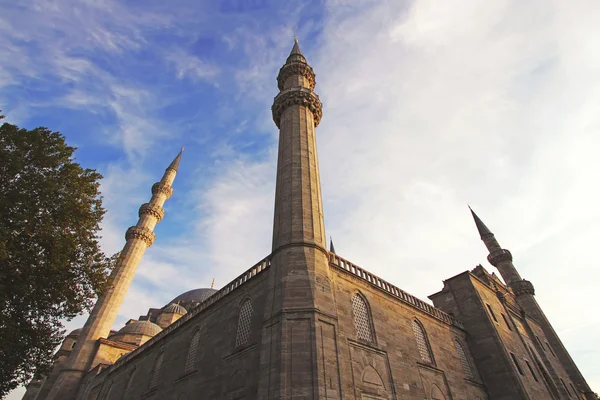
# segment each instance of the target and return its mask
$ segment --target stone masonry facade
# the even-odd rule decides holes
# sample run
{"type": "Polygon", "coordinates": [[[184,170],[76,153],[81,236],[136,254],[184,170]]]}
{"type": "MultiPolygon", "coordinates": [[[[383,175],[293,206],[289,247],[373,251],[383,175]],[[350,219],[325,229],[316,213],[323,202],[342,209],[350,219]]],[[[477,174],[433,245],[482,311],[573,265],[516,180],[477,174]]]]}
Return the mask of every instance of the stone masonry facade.
{"type": "Polygon", "coordinates": [[[279,91],[272,108],[274,123],[280,129],[272,253],[219,290],[198,289],[182,294],[162,308],[152,308],[137,320],[131,320],[118,331],[109,331],[144,250],[154,242],[153,227],[164,217],[163,202],[170,196],[181,153],[152,190],[152,200],[140,208],[140,222],[128,231],[125,252],[128,257],[113,276],[114,291],[99,300],[84,329],[70,333],[60,349],[54,371],[46,378],[38,378],[30,383],[25,399],[104,400],[152,399],[157,400],[403,400],[493,400],[526,399],[537,400],[596,399],[535,299],[533,284],[519,276],[509,251],[502,248],[491,232],[473,212],[476,227],[490,253],[489,262],[497,268],[503,280],[479,266],[444,281],[443,290],[430,296],[434,306],[411,295],[336,254],[332,245],[327,250],[316,144],[316,129],[322,117],[322,105],[315,91],[315,74],[296,43],[277,77],[279,91]]]}

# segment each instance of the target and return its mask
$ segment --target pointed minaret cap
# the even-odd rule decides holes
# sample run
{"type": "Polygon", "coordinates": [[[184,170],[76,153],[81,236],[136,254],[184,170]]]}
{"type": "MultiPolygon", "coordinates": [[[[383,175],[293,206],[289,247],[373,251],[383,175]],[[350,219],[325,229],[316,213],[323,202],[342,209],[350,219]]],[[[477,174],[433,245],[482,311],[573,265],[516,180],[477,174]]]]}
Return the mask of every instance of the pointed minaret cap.
{"type": "Polygon", "coordinates": [[[481,238],[482,240],[483,238],[494,234],[489,230],[489,229],[483,222],[475,213],[471,208],[469,205],[469,208],[472,215],[476,225],[481,238]]]}
{"type": "Polygon", "coordinates": [[[300,49],[297,38],[294,38],[294,44],[289,56],[288,57],[286,61],[286,63],[288,63],[292,61],[296,61],[305,62],[306,64],[306,60],[300,49]]]}
{"type": "Polygon", "coordinates": [[[334,254],[336,254],[333,242],[331,236],[330,239],[330,247],[329,251],[334,254]]]}
{"type": "Polygon", "coordinates": [[[183,150],[184,152],[184,147],[182,147],[180,151],[176,157],[171,163],[167,169],[171,169],[175,171],[176,173],[178,170],[183,150]]]}

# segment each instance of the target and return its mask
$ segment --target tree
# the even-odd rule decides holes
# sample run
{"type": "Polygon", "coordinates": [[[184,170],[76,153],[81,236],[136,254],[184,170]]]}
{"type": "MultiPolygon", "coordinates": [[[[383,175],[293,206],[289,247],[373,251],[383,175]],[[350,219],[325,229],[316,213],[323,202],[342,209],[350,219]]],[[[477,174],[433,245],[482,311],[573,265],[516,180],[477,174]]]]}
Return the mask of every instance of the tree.
{"type": "Polygon", "coordinates": [[[19,385],[28,382],[35,372],[46,373],[51,365],[54,351],[63,338],[64,332],[61,320],[68,320],[90,308],[95,298],[105,286],[112,263],[101,251],[98,241],[99,224],[103,216],[102,198],[99,192],[99,180],[103,177],[94,170],[81,167],[73,158],[74,148],[67,145],[64,136],[43,127],[27,130],[4,122],[0,127],[0,398],[19,385]]]}

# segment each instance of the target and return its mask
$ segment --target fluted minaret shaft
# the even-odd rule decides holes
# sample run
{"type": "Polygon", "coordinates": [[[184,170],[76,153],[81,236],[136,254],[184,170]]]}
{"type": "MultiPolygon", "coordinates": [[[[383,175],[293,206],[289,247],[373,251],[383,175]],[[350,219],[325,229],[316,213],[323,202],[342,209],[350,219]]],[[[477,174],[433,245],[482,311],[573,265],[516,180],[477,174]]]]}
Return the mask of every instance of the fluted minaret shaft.
{"type": "Polygon", "coordinates": [[[322,105],[314,91],[315,75],[295,42],[291,53],[280,71],[277,79],[280,92],[275,98],[272,108],[273,118],[279,130],[279,141],[271,265],[263,320],[265,321],[262,343],[277,344],[282,351],[273,352],[273,346],[262,345],[260,367],[262,371],[257,399],[290,399],[290,393],[296,393],[293,398],[342,398],[337,355],[329,350],[337,345],[334,333],[337,322],[337,312],[333,295],[324,225],[315,131],[322,114],[322,105]]]}
{"type": "Polygon", "coordinates": [[[150,201],[142,205],[139,210],[139,218],[137,224],[129,228],[126,233],[126,243],[115,266],[110,277],[110,283],[104,294],[99,297],[81,332],[76,344],[64,366],[61,373],[47,398],[66,400],[75,399],[82,375],[93,367],[96,343],[99,338],[108,337],[139,264],[147,248],[151,246],[155,239],[154,229],[157,223],[161,221],[164,216],[163,206],[166,200],[171,197],[173,191],[172,184],[176,176],[182,152],[180,152],[166,170],[161,180],[152,186],[152,196],[150,201]]]}
{"type": "Polygon", "coordinates": [[[296,42],[290,55],[278,74],[278,86],[281,92],[276,96],[272,109],[274,122],[280,130],[279,141],[273,239],[273,252],[282,246],[305,243],[326,249],[320,181],[316,146],[315,127],[319,124],[322,113],[322,104],[313,90],[315,86],[315,74],[300,51],[296,42]]]}

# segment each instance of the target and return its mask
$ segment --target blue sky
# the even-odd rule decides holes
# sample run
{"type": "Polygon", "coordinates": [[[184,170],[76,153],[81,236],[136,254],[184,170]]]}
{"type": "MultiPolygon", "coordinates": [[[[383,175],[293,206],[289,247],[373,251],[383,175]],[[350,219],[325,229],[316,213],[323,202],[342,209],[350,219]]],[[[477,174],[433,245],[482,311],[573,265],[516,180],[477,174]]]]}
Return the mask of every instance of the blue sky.
{"type": "MultiPolygon", "coordinates": [[[[219,288],[269,253],[272,227],[277,132],[269,111],[277,90],[275,78],[297,35],[302,49],[317,74],[317,91],[324,104],[324,117],[317,131],[326,225],[340,255],[422,298],[441,289],[443,280],[481,263],[489,267],[466,204],[471,204],[505,247],[511,250],[521,275],[535,284],[538,300],[593,388],[600,391],[599,313],[592,313],[598,280],[597,228],[600,223],[598,178],[600,137],[599,10],[594,1],[509,1],[481,2],[477,0],[421,1],[190,1],[34,0],[19,2],[0,0],[0,106],[8,121],[29,128],[41,125],[62,132],[77,149],[77,161],[104,174],[102,188],[108,213],[103,224],[103,247],[108,254],[120,250],[125,230],[136,221],[138,207],[150,197],[150,188],[183,145],[185,149],[173,196],[166,204],[166,217],[156,228],[157,240],[145,256],[115,326],[166,303],[184,290],[209,286],[213,276],[219,288]]],[[[80,317],[67,326],[74,328],[83,323],[80,317]]]]}

